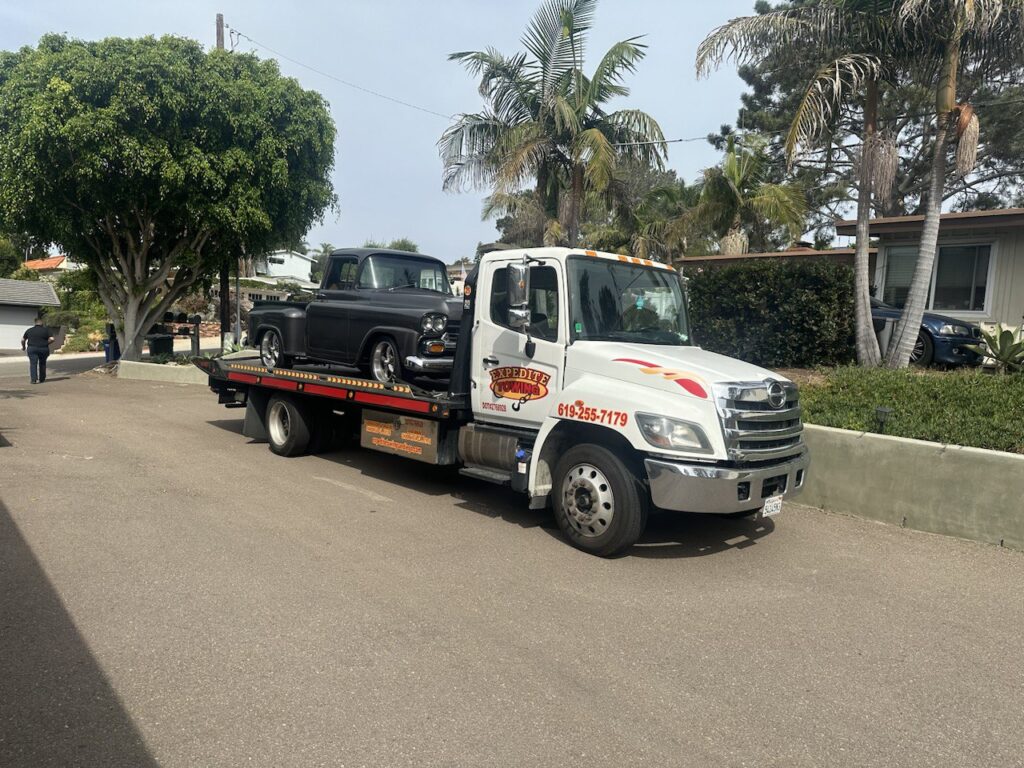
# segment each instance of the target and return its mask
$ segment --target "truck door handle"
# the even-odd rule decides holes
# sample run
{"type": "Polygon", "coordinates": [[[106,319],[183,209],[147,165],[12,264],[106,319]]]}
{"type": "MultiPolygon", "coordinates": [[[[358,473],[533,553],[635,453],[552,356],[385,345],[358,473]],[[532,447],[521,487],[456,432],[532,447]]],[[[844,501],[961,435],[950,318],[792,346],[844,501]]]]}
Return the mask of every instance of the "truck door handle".
{"type": "Polygon", "coordinates": [[[489,356],[484,358],[483,358],[482,362],[486,365],[499,365],[499,359],[493,356],[489,356]]]}

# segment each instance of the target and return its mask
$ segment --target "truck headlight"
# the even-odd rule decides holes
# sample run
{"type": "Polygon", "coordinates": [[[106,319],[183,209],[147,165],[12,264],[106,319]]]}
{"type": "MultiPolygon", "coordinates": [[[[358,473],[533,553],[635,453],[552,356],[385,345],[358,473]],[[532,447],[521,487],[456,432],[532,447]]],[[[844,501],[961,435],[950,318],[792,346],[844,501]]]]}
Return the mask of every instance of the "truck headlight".
{"type": "Polygon", "coordinates": [[[697,425],[686,421],[650,414],[636,413],[636,421],[643,437],[653,446],[664,449],[689,451],[699,453],[713,453],[712,448],[703,430],[697,425]]]}
{"type": "Polygon", "coordinates": [[[442,333],[446,327],[448,319],[446,315],[440,314],[427,314],[421,320],[421,329],[423,333],[442,333]]]}
{"type": "Polygon", "coordinates": [[[972,337],[972,331],[968,326],[956,324],[944,324],[939,331],[939,335],[946,336],[957,336],[972,337]]]}

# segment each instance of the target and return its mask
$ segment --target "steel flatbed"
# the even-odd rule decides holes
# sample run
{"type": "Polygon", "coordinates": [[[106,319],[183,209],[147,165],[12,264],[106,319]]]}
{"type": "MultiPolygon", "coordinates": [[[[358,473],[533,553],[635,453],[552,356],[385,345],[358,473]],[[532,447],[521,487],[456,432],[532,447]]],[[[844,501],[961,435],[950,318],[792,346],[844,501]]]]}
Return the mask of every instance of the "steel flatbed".
{"type": "Polygon", "coordinates": [[[267,369],[256,355],[242,357],[196,358],[194,364],[209,375],[210,388],[217,392],[222,404],[245,407],[250,387],[294,393],[298,395],[337,400],[384,410],[415,415],[428,418],[446,419],[467,407],[465,401],[446,392],[434,392],[402,383],[386,384],[330,371],[315,371],[284,369],[267,369]]]}

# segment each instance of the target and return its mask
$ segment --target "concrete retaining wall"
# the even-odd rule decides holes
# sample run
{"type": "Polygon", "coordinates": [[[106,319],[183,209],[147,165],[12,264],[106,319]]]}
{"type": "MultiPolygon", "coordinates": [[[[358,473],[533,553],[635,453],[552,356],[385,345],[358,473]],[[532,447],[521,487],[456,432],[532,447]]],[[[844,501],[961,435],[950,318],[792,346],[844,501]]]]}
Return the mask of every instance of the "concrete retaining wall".
{"type": "Polygon", "coordinates": [[[194,366],[168,365],[140,362],[135,362],[122,360],[118,364],[118,377],[124,379],[145,380],[181,384],[194,384],[207,385],[209,376],[194,366]]]}
{"type": "Polygon", "coordinates": [[[941,444],[903,438],[807,425],[804,435],[812,456],[806,487],[796,502],[922,530],[1024,549],[1024,455],[941,444]]]}

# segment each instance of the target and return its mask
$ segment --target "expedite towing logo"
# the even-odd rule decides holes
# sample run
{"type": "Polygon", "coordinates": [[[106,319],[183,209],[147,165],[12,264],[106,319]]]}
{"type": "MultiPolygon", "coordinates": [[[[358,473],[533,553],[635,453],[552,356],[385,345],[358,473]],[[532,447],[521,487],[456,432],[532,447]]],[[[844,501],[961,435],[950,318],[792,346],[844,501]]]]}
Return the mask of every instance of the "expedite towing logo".
{"type": "Polygon", "coordinates": [[[550,375],[539,370],[521,367],[507,366],[490,371],[491,380],[490,388],[496,397],[514,400],[520,403],[545,397],[549,391],[547,385],[550,379],[550,375]]]}

